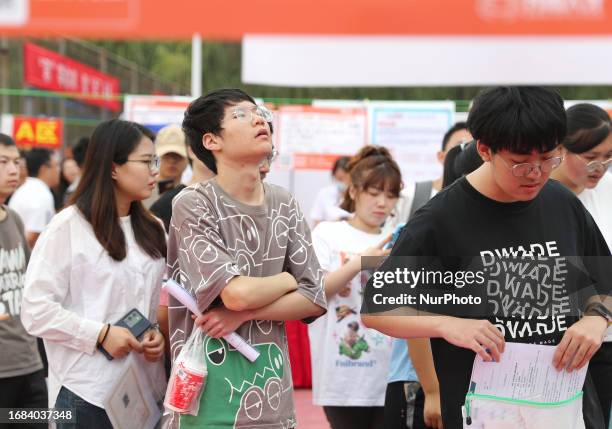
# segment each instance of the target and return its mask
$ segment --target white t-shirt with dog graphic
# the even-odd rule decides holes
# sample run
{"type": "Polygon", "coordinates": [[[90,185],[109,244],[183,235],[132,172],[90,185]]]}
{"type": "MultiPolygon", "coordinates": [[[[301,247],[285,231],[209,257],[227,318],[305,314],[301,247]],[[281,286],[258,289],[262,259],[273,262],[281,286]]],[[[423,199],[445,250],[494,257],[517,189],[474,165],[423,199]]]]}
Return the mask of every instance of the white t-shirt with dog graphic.
{"type": "MultiPolygon", "coordinates": [[[[383,406],[392,344],[391,338],[364,326],[359,315],[362,299],[362,288],[370,274],[366,271],[362,271],[349,282],[344,289],[334,296],[328,299],[328,313],[309,325],[313,376],[313,403],[322,406],[383,406]]],[[[328,272],[333,272],[349,259],[368,248],[377,245],[385,238],[385,234],[371,234],[358,230],[345,221],[323,222],[317,225],[312,233],[313,245],[322,269],[328,272]]]]}

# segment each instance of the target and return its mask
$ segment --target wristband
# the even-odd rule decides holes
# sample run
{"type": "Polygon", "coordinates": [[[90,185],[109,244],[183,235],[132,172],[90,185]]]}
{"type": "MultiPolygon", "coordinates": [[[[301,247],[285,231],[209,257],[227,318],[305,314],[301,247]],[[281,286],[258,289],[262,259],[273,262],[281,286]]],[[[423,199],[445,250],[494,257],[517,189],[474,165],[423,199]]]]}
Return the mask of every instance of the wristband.
{"type": "Polygon", "coordinates": [[[98,343],[99,346],[103,346],[102,345],[107,337],[110,330],[110,323],[109,323],[105,326],[107,327],[106,331],[103,336],[101,340],[98,343]]]}
{"type": "Polygon", "coordinates": [[[600,316],[604,318],[608,323],[608,324],[612,323],[612,315],[610,311],[603,304],[599,303],[593,303],[595,304],[590,304],[587,308],[584,313],[585,315],[596,316],[600,316]]]}

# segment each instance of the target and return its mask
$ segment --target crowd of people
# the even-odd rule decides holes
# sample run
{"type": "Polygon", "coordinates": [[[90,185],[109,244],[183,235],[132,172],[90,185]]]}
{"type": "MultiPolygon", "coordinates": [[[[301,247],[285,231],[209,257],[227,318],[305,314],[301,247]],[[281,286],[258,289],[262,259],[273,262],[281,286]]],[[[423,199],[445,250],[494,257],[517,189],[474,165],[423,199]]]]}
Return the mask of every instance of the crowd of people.
{"type": "MultiPolygon", "coordinates": [[[[455,123],[444,136],[436,159],[444,166],[443,176],[430,181],[408,184],[388,149],[370,145],[335,162],[330,186],[320,190],[308,221],[297,200],[285,189],[264,180],[276,155],[272,140],[272,113],[240,89],[219,89],[191,102],[181,124],[168,125],[155,135],[142,125],[116,118],[100,123],[91,136],[79,139],[65,160],[45,148],[20,153],[11,138],[0,133],[0,340],[4,350],[0,357],[0,406],[6,408],[62,408],[76,410],[77,423],[57,423],[57,428],[112,428],[105,407],[106,397],[129,365],[136,365],[147,377],[154,398],[162,408],[171,367],[189,337],[200,330],[205,338],[200,355],[208,370],[197,416],[165,410],[160,426],[188,428],[295,428],[296,422],[285,321],[301,320],[308,325],[314,404],[322,407],[331,429],[462,428],[467,422],[463,407],[475,358],[500,362],[508,342],[556,345],[553,369],[570,372],[589,365],[577,423],[557,421],[558,428],[608,429],[612,399],[611,259],[612,232],[612,121],[605,109],[583,102],[567,109],[556,91],[539,87],[497,87],[483,90],[475,99],[466,122],[455,123]],[[415,304],[372,306],[373,274],[401,269],[457,272],[483,265],[482,252],[503,253],[514,248],[513,258],[536,258],[545,265],[548,257],[571,259],[587,276],[568,274],[556,298],[571,305],[526,301],[509,314],[506,309],[514,287],[493,295],[486,286],[468,291],[484,298],[485,306],[456,307],[415,304]],[[201,315],[195,316],[161,286],[171,278],[194,297],[201,315]],[[222,338],[236,331],[261,354],[256,363],[250,363],[222,338]],[[115,323],[135,308],[152,324],[141,337],[115,323]],[[527,327],[519,332],[508,327],[518,320],[527,327]]],[[[427,293],[448,292],[448,285],[429,285],[427,293]]],[[[547,280],[536,273],[532,287],[544,286],[547,280]]],[[[468,288],[450,287],[461,296],[468,288]]]]}

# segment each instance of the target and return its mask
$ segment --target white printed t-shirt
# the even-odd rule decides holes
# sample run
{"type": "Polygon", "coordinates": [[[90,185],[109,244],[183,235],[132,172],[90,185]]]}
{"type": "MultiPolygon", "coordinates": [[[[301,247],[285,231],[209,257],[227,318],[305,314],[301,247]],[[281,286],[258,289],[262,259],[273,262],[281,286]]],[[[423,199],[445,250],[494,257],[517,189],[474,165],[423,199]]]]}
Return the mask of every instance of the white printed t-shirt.
{"type": "MultiPolygon", "coordinates": [[[[313,403],[322,406],[383,406],[384,402],[392,343],[392,338],[364,326],[359,315],[362,298],[361,290],[369,275],[365,270],[350,281],[345,288],[328,300],[328,313],[309,325],[313,374],[313,403]]],[[[381,242],[385,238],[385,234],[371,234],[358,230],[345,221],[323,222],[317,225],[313,231],[313,245],[322,268],[325,272],[333,272],[349,259],[368,248],[381,242]]]]}
{"type": "Polygon", "coordinates": [[[33,177],[28,177],[22,186],[17,189],[13,195],[9,203],[9,207],[16,211],[23,221],[26,233],[30,232],[35,233],[41,233],[45,228],[55,214],[55,210],[53,194],[47,185],[40,179],[33,177]]]}

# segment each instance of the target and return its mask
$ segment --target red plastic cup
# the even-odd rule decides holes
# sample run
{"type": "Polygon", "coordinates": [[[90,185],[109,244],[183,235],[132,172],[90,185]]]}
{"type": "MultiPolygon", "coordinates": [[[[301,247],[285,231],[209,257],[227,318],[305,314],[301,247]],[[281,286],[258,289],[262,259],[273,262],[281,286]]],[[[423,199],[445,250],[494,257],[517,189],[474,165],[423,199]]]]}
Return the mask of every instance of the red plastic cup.
{"type": "Polygon", "coordinates": [[[177,367],[174,378],[171,381],[172,385],[169,397],[166,406],[175,411],[181,413],[186,413],[192,408],[193,402],[199,398],[200,391],[204,385],[207,374],[206,368],[198,367],[191,365],[187,362],[182,361],[177,363],[177,367]]]}

